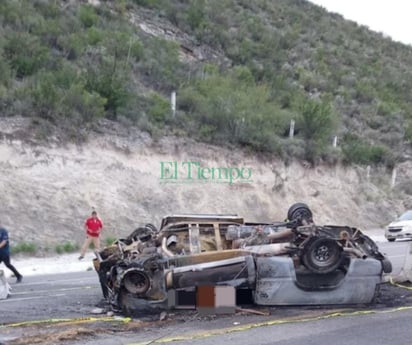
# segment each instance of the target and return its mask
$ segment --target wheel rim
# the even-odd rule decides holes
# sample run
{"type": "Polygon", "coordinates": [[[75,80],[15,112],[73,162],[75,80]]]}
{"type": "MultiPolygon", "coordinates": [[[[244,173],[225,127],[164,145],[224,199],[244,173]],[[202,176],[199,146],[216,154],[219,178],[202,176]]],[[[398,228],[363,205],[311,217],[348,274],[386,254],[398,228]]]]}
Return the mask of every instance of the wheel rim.
{"type": "Polygon", "coordinates": [[[305,266],[315,272],[320,273],[327,273],[332,271],[338,267],[342,259],[340,246],[334,240],[326,238],[312,238],[306,246],[302,259],[305,266]]]}
{"type": "Polygon", "coordinates": [[[315,262],[320,266],[325,267],[327,266],[334,260],[335,256],[332,248],[326,244],[321,244],[313,251],[313,255],[312,256],[315,262]]]}
{"type": "Polygon", "coordinates": [[[134,294],[142,294],[146,292],[149,288],[150,286],[150,281],[146,273],[142,271],[138,270],[132,270],[134,269],[130,270],[124,275],[123,279],[123,283],[127,291],[134,294]]]}

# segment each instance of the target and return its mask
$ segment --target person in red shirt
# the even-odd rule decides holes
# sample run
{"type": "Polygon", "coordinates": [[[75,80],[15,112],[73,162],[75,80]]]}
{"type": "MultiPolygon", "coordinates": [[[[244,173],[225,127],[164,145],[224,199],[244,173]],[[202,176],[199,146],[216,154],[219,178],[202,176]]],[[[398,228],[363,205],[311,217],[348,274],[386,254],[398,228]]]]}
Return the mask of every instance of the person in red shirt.
{"type": "Polygon", "coordinates": [[[81,249],[81,253],[79,257],[79,260],[83,259],[86,252],[92,242],[93,242],[95,250],[100,251],[100,235],[103,225],[101,221],[97,216],[97,212],[93,211],[90,218],[87,219],[85,223],[86,239],[81,249]]]}

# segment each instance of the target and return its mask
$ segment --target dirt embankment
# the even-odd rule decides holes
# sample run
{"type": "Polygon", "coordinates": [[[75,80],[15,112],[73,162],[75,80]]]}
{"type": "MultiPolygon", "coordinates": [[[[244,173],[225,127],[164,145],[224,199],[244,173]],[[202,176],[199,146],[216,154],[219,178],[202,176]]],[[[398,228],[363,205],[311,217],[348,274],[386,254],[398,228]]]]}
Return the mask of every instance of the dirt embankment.
{"type": "MultiPolygon", "coordinates": [[[[68,240],[81,242],[83,238],[82,224],[93,208],[97,210],[105,224],[104,235],[109,236],[124,236],[137,226],[149,222],[158,226],[163,215],[178,213],[236,213],[251,221],[283,220],[290,204],[300,201],[306,202],[313,209],[317,223],[340,223],[365,228],[380,228],[406,208],[412,207],[412,198],[403,193],[400,188],[390,189],[391,173],[372,168],[368,180],[366,168],[336,166],[311,168],[297,161],[287,165],[276,159],[264,161],[244,152],[197,143],[185,138],[166,137],[155,143],[147,134],[131,128],[126,129],[109,122],[102,123],[102,133],[91,135],[88,142],[80,146],[69,144],[63,146],[50,140],[50,144],[42,145],[22,137],[22,133],[28,133],[29,125],[25,119],[0,119],[0,131],[3,138],[0,144],[0,218],[3,225],[9,229],[14,243],[22,241],[35,241],[45,247],[68,240]],[[232,168],[233,183],[224,175],[232,168]]],[[[397,184],[402,185],[411,180],[411,161],[397,166],[397,184]]]]}

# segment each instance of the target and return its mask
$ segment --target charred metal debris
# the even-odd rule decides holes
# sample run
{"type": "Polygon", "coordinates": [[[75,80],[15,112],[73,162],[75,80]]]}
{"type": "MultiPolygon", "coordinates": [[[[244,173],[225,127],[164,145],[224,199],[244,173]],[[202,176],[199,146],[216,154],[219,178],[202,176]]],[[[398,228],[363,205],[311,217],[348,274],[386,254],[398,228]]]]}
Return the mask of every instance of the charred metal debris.
{"type": "Polygon", "coordinates": [[[305,203],[296,203],[289,208],[286,221],[270,223],[247,223],[236,215],[176,215],[164,217],[159,229],[151,224],[136,229],[127,238],[119,239],[96,254],[94,261],[104,296],[115,310],[131,314],[175,307],[176,293],[193,292],[201,285],[233,286],[237,294],[248,293],[254,303],[258,305],[312,305],[370,303],[376,295],[384,273],[389,273],[392,269],[390,261],[380,252],[373,240],[354,227],[333,225],[318,226],[314,223],[311,211],[305,203]]]}

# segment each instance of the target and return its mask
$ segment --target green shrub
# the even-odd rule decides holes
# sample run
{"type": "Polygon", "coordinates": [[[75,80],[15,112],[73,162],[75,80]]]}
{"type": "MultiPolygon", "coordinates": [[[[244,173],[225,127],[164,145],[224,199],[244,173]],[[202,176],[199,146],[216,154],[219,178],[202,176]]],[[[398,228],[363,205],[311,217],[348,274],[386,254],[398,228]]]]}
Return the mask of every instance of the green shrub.
{"type": "Polygon", "coordinates": [[[229,56],[235,63],[240,64],[246,64],[255,55],[257,48],[257,43],[246,37],[244,37],[241,42],[228,48],[228,54],[229,56]]]}
{"type": "Polygon", "coordinates": [[[55,84],[54,74],[50,72],[43,72],[38,75],[34,80],[33,78],[29,91],[32,102],[32,111],[38,116],[47,119],[52,120],[56,114],[55,114],[60,98],[59,91],[55,84]]]}
{"type": "Polygon", "coordinates": [[[112,236],[107,236],[104,240],[104,244],[105,246],[109,246],[113,244],[117,239],[116,237],[112,236]]]}
{"type": "Polygon", "coordinates": [[[42,20],[37,23],[36,24],[32,31],[32,34],[36,35],[44,45],[58,49],[60,48],[58,44],[60,36],[65,34],[60,25],[59,19],[45,19],[47,20],[42,20]]]}
{"type": "Polygon", "coordinates": [[[377,107],[377,115],[386,116],[392,115],[393,113],[398,112],[399,112],[399,109],[397,105],[391,102],[379,102],[378,106],[377,107]]]}
{"type": "Polygon", "coordinates": [[[32,75],[42,67],[47,66],[48,60],[48,49],[42,45],[37,37],[26,33],[10,32],[3,48],[3,56],[9,61],[10,65],[15,72],[17,77],[20,78],[32,75]]]}
{"type": "Polygon", "coordinates": [[[329,103],[308,99],[304,99],[299,101],[297,109],[298,109],[299,113],[296,124],[296,131],[297,135],[303,137],[305,144],[305,159],[313,163],[322,153],[326,151],[329,144],[329,139],[333,136],[333,132],[336,127],[336,119],[329,103]]]}
{"type": "Polygon", "coordinates": [[[145,57],[141,64],[141,68],[142,70],[150,80],[155,89],[162,90],[169,92],[177,89],[182,82],[183,65],[179,58],[179,46],[174,42],[170,42],[166,40],[158,38],[153,38],[146,42],[145,43],[145,57]]]}
{"type": "Polygon", "coordinates": [[[344,162],[349,163],[364,164],[362,165],[371,164],[384,164],[390,167],[394,165],[394,158],[392,153],[386,146],[382,145],[371,145],[365,142],[357,136],[352,134],[348,134],[344,136],[342,150],[344,162]]]}
{"type": "Polygon", "coordinates": [[[171,106],[168,100],[156,93],[154,93],[150,96],[149,101],[149,107],[148,111],[149,119],[154,122],[157,123],[164,123],[168,120],[167,119],[171,117],[171,106]]]}
{"type": "Polygon", "coordinates": [[[200,42],[213,46],[213,47],[224,48],[228,47],[231,42],[229,35],[226,29],[229,27],[228,23],[229,19],[227,14],[228,10],[231,6],[231,0],[205,1],[199,0],[201,1],[190,1],[186,10],[188,15],[186,16],[185,21],[190,29],[193,25],[193,30],[196,37],[200,42]]]}
{"type": "Polygon", "coordinates": [[[295,137],[291,139],[283,139],[281,142],[282,150],[282,154],[281,156],[286,163],[287,163],[294,158],[300,160],[304,160],[305,158],[305,141],[302,139],[295,137]]]}
{"type": "Polygon", "coordinates": [[[100,96],[98,93],[86,91],[82,83],[74,84],[66,93],[63,99],[62,117],[65,114],[71,116],[78,114],[81,121],[86,123],[91,122],[95,120],[104,116],[104,110],[106,103],[106,99],[100,96]]]}
{"type": "Polygon", "coordinates": [[[194,30],[201,27],[205,25],[205,1],[203,0],[198,0],[200,1],[191,2],[188,9],[186,14],[187,18],[188,19],[186,19],[191,29],[194,30]]]}
{"type": "Polygon", "coordinates": [[[363,102],[368,103],[373,101],[376,97],[376,92],[372,85],[365,81],[363,80],[358,82],[355,88],[356,93],[356,97],[359,102],[363,102]]]}
{"type": "Polygon", "coordinates": [[[55,2],[45,1],[33,1],[33,6],[37,12],[38,11],[44,18],[51,18],[53,19],[59,17],[61,14],[61,9],[59,5],[55,2]]]}
{"type": "Polygon", "coordinates": [[[81,5],[79,11],[79,18],[84,27],[89,28],[93,26],[94,25],[96,25],[99,19],[98,15],[97,15],[94,7],[90,5],[81,5]]]}
{"type": "Polygon", "coordinates": [[[218,129],[214,126],[206,124],[201,124],[197,134],[200,140],[201,139],[203,141],[209,141],[214,137],[217,130],[218,129]]]}
{"type": "Polygon", "coordinates": [[[249,146],[256,150],[274,152],[279,151],[278,137],[282,135],[290,119],[290,113],[279,109],[276,104],[271,101],[270,89],[265,85],[256,85],[250,75],[247,69],[242,68],[234,70],[233,74],[227,75],[211,75],[202,80],[197,81],[192,85],[183,89],[179,95],[179,109],[193,114],[196,129],[194,133],[201,139],[213,142],[239,144],[243,146],[249,146]]]}
{"type": "Polygon", "coordinates": [[[56,245],[55,249],[56,253],[60,254],[65,253],[71,253],[79,250],[79,246],[77,243],[68,241],[70,242],[65,242],[61,244],[56,245]]]}
{"type": "Polygon", "coordinates": [[[126,13],[127,9],[131,7],[130,4],[127,4],[127,0],[118,0],[114,2],[114,8],[119,15],[122,16],[126,13]]]}
{"type": "Polygon", "coordinates": [[[122,60],[126,60],[131,42],[133,42],[133,37],[127,32],[116,30],[112,30],[111,32],[106,34],[106,39],[105,37],[104,45],[108,51],[107,56],[112,56],[116,59],[122,60]]]}
{"type": "Polygon", "coordinates": [[[85,122],[89,122],[104,116],[104,108],[106,100],[97,93],[92,91],[88,91],[82,80],[72,68],[68,66],[63,66],[59,71],[53,72],[44,72],[38,73],[22,91],[29,101],[27,108],[24,112],[28,115],[39,117],[64,126],[65,121],[72,122],[75,127],[80,126],[85,122]]]}
{"type": "Polygon", "coordinates": [[[80,58],[86,49],[87,45],[87,40],[83,34],[77,33],[72,33],[67,35],[63,35],[58,39],[58,43],[67,59],[67,60],[72,61],[76,60],[76,59],[80,58]]]}
{"type": "Polygon", "coordinates": [[[31,2],[23,1],[20,0],[16,1],[8,1],[2,0],[0,3],[0,20],[1,26],[6,27],[8,26],[13,28],[16,32],[31,29],[31,25],[37,20],[41,18],[33,9],[31,2]]]}
{"type": "Polygon", "coordinates": [[[106,60],[99,65],[88,65],[85,76],[85,89],[91,94],[98,94],[101,98],[105,99],[105,109],[108,113],[109,117],[116,118],[118,109],[126,105],[130,94],[127,88],[129,79],[129,77],[126,70],[118,66],[118,62],[116,56],[112,59],[106,60]]]}
{"type": "Polygon", "coordinates": [[[144,56],[144,50],[143,45],[137,40],[133,40],[131,37],[130,49],[129,53],[131,54],[129,55],[135,59],[135,61],[140,61],[144,56]]]}
{"type": "Polygon", "coordinates": [[[255,84],[255,81],[252,73],[250,70],[247,66],[238,66],[234,68],[233,73],[234,77],[240,82],[245,85],[252,86],[252,88],[255,84]]]}
{"type": "Polygon", "coordinates": [[[32,254],[36,253],[38,248],[37,247],[35,243],[31,242],[21,242],[14,245],[11,245],[10,248],[12,254],[24,253],[27,254],[32,254]]]}
{"type": "Polygon", "coordinates": [[[140,120],[142,116],[145,116],[147,111],[149,107],[149,99],[142,95],[135,95],[134,97],[130,97],[125,105],[121,107],[117,110],[117,118],[119,122],[124,124],[129,127],[131,124],[136,124],[140,120]]]}
{"type": "Polygon", "coordinates": [[[95,27],[90,27],[87,31],[87,43],[93,46],[96,45],[101,42],[104,38],[104,32],[95,27]]]}
{"type": "Polygon", "coordinates": [[[128,32],[124,32],[118,30],[112,31],[106,35],[106,38],[103,43],[106,48],[114,58],[124,61],[128,59],[133,58],[136,62],[142,59],[144,55],[144,50],[142,45],[138,38],[134,36],[128,32]]]}

